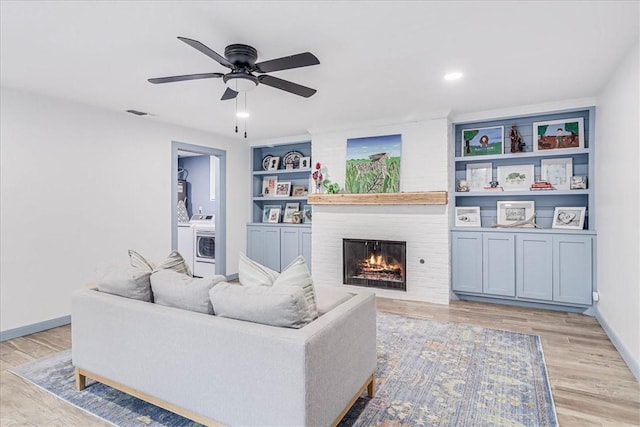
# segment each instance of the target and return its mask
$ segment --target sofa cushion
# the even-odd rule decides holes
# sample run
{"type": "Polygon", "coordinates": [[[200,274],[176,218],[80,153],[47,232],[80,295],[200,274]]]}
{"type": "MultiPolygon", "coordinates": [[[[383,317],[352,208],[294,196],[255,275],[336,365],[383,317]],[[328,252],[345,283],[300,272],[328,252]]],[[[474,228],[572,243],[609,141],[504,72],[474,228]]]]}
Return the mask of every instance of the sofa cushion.
{"type": "Polygon", "coordinates": [[[312,319],[316,319],[318,316],[318,310],[316,304],[315,292],[311,275],[302,256],[299,256],[291,262],[273,282],[273,287],[286,286],[299,286],[305,291],[305,297],[310,313],[312,319]]]}
{"type": "Polygon", "coordinates": [[[244,286],[271,286],[273,282],[279,275],[279,273],[250,259],[245,254],[239,253],[239,261],[238,274],[240,283],[244,286]]]}
{"type": "Polygon", "coordinates": [[[131,266],[148,270],[153,272],[163,269],[172,270],[189,276],[193,276],[191,270],[182,256],[176,249],[172,251],[165,260],[157,264],[147,259],[137,252],[129,249],[130,264],[131,266]]]}
{"type": "Polygon", "coordinates": [[[97,281],[97,287],[99,291],[148,302],[151,302],[151,289],[150,280],[151,272],[145,269],[128,266],[123,267],[113,267],[106,270],[102,273],[97,281]]]}
{"type": "Polygon", "coordinates": [[[212,278],[195,278],[170,270],[161,269],[151,273],[151,288],[153,292],[155,303],[167,306],[174,307],[197,312],[213,314],[213,310],[209,296],[209,290],[217,284],[225,280],[225,276],[217,275],[212,278]]]}
{"type": "Polygon", "coordinates": [[[317,307],[319,315],[323,315],[353,297],[353,295],[345,291],[328,286],[315,286],[315,294],[317,307]]]}
{"type": "Polygon", "coordinates": [[[280,327],[300,328],[309,323],[312,319],[309,312],[303,288],[296,286],[241,286],[228,283],[222,283],[210,289],[209,294],[215,315],[223,317],[280,327]]]}

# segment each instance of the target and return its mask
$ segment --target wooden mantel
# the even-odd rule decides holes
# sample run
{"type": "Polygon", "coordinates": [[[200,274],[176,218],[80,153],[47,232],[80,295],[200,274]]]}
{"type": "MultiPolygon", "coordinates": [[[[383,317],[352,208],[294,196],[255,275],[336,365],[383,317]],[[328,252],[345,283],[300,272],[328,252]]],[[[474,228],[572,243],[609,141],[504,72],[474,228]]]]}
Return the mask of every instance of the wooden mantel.
{"type": "Polygon", "coordinates": [[[308,204],[315,205],[446,205],[448,202],[448,193],[445,191],[434,191],[430,192],[412,192],[390,193],[343,194],[308,194],[308,204]]]}

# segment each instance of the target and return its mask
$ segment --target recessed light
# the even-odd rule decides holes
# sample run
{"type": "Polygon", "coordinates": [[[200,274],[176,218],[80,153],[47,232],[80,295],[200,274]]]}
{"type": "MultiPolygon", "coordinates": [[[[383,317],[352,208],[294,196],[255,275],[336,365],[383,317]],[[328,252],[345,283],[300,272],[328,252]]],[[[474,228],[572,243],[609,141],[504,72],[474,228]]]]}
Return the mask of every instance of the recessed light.
{"type": "Polygon", "coordinates": [[[458,80],[458,79],[462,78],[463,74],[460,72],[453,72],[444,75],[444,79],[448,81],[458,80]]]}
{"type": "Polygon", "coordinates": [[[247,111],[239,111],[236,113],[236,117],[241,118],[248,118],[250,117],[250,113],[247,111]]]}

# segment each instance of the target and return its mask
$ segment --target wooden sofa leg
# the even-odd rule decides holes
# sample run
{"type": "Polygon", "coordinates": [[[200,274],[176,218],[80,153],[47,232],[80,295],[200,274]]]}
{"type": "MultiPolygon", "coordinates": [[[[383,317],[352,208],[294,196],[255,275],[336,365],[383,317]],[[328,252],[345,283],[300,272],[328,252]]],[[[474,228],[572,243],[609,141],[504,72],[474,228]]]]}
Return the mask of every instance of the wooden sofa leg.
{"type": "Polygon", "coordinates": [[[372,374],[369,384],[367,386],[367,394],[369,398],[373,398],[375,395],[375,374],[372,374]]]}
{"type": "Polygon", "coordinates": [[[86,376],[80,373],[80,371],[77,367],[75,370],[75,379],[76,389],[77,391],[81,391],[85,389],[86,385],[86,376]]]}

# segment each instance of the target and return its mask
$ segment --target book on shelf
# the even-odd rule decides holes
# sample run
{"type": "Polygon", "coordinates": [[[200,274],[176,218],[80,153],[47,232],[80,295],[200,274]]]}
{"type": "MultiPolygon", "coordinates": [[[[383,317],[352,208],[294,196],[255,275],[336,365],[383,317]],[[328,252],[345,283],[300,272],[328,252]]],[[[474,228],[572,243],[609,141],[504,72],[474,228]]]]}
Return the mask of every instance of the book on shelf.
{"type": "Polygon", "coordinates": [[[486,186],[482,189],[485,191],[504,191],[503,187],[499,186],[486,186]]]}

